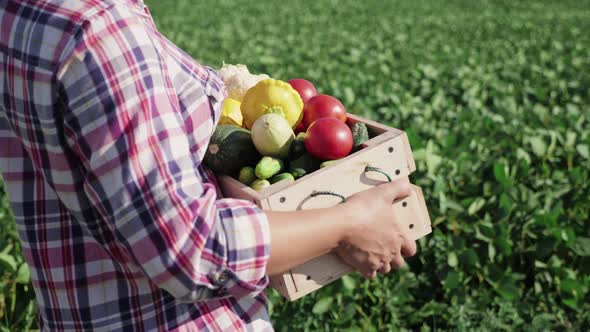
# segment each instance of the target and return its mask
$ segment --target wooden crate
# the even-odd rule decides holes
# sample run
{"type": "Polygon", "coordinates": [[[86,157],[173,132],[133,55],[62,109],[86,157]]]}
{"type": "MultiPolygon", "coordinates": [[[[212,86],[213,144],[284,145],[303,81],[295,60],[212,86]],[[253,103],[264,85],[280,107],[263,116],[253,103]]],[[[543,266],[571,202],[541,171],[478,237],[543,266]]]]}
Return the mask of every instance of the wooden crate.
{"type": "MultiPolygon", "coordinates": [[[[287,211],[329,207],[341,203],[341,198],[328,195],[313,195],[314,192],[329,191],[335,192],[347,197],[360,191],[365,190],[387,181],[386,175],[372,171],[367,172],[367,166],[376,167],[386,172],[393,180],[407,176],[416,169],[407,135],[402,131],[350,114],[348,118],[349,125],[360,121],[365,123],[369,131],[371,138],[364,144],[364,148],[326,167],[311,173],[293,182],[285,180],[276,183],[260,191],[256,191],[229,176],[219,176],[220,187],[225,196],[252,201],[264,210],[287,211]]],[[[270,285],[290,301],[296,300],[353,271],[351,267],[341,261],[339,257],[331,253],[327,253],[286,272],[270,277],[270,285]]],[[[393,203],[393,209],[398,221],[404,222],[414,240],[421,238],[431,232],[431,223],[422,192],[419,187],[413,186],[413,193],[404,199],[393,203]]]]}

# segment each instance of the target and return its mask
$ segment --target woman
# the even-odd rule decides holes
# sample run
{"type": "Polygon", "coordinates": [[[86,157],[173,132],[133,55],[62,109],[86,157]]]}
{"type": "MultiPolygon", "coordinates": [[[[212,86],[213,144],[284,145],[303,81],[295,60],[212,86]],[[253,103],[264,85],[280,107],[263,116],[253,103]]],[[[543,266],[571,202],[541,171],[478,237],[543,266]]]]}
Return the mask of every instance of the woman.
{"type": "Polygon", "coordinates": [[[140,1],[18,1],[0,1],[0,67],[2,71],[0,78],[0,163],[39,306],[39,323],[42,330],[159,331],[184,330],[271,331],[265,294],[269,276],[286,270],[331,249],[369,279],[403,265],[403,255],[415,255],[415,245],[393,221],[391,201],[408,194],[408,181],[385,184],[353,196],[345,203],[333,208],[293,212],[263,212],[249,202],[221,197],[213,175],[201,163],[209,139],[219,118],[221,103],[227,93],[215,71],[200,65],[159,34],[146,7],[140,1]]]}

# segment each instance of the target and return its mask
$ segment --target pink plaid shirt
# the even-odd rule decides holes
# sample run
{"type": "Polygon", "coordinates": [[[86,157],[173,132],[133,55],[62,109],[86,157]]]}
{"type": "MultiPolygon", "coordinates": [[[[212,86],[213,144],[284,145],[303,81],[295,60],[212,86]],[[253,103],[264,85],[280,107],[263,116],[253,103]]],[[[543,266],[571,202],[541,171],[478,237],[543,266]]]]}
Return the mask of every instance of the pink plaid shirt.
{"type": "Polygon", "coordinates": [[[221,197],[213,174],[201,164],[210,137],[219,118],[220,105],[226,94],[221,81],[214,71],[197,63],[158,32],[142,1],[54,0],[21,1],[0,0],[0,166],[17,224],[24,255],[29,265],[39,309],[39,323],[43,331],[87,330],[106,331],[272,331],[264,290],[269,282],[265,274],[269,253],[269,231],[266,216],[250,202],[221,197]]]}

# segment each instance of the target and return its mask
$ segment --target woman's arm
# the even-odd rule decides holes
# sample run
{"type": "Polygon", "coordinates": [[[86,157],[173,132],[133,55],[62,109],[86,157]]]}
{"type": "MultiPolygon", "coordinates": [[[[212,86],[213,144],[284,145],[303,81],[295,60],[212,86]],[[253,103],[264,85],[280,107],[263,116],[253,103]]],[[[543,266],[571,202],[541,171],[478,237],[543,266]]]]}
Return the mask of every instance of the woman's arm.
{"type": "Polygon", "coordinates": [[[322,254],[335,249],[352,224],[350,211],[342,206],[332,208],[291,212],[267,212],[267,217],[269,221],[271,236],[271,254],[267,269],[267,273],[271,276],[288,270],[322,254]]]}

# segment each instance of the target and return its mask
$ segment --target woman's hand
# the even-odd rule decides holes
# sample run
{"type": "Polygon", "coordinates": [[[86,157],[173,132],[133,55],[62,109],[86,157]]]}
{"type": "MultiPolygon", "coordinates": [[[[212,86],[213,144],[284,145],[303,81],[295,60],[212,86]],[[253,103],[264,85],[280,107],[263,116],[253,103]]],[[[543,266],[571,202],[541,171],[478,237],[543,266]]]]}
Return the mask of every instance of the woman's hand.
{"type": "Polygon", "coordinates": [[[328,208],[285,212],[267,211],[271,234],[271,252],[267,272],[270,276],[281,273],[323,254],[331,251],[336,253],[347,263],[371,279],[378,272],[387,273],[393,268],[400,268],[404,262],[403,257],[411,256],[416,253],[415,241],[411,241],[404,229],[396,221],[393,212],[393,201],[409,195],[411,189],[407,179],[390,182],[350,196],[345,203],[328,208]]]}
{"type": "Polygon", "coordinates": [[[374,278],[377,272],[388,273],[392,268],[397,269],[404,265],[404,257],[413,256],[416,252],[416,244],[410,238],[406,229],[396,222],[392,206],[394,200],[406,197],[410,194],[411,188],[407,178],[393,182],[384,184],[356,194],[348,198],[347,202],[343,204],[343,208],[350,209],[353,222],[344,235],[334,251],[347,263],[352,266],[368,278],[374,278]]]}

